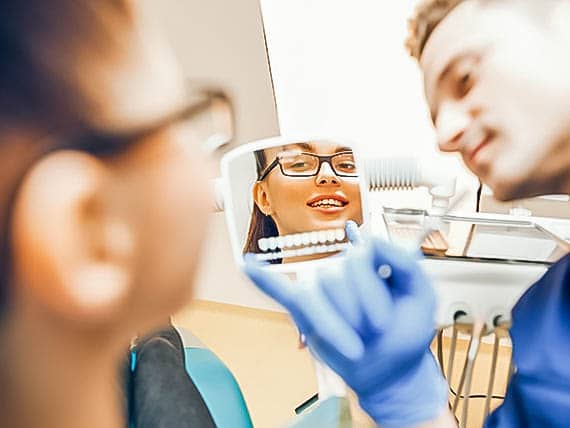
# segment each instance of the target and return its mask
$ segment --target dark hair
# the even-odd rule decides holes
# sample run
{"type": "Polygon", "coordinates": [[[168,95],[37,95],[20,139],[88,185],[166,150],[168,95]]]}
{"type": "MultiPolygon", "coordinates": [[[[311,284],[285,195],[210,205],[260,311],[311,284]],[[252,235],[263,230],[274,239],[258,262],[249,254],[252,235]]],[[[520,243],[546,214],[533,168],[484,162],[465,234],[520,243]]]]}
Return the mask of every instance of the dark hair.
{"type": "MultiPolygon", "coordinates": [[[[263,214],[255,202],[253,203],[253,209],[245,244],[243,251],[245,253],[256,253],[260,252],[260,248],[258,246],[258,240],[263,237],[276,236],[279,234],[277,227],[274,221],[270,216],[263,214]]],[[[260,177],[262,173],[268,165],[266,155],[264,150],[259,150],[254,152],[256,167],[257,177],[260,177]]],[[[280,260],[276,260],[271,263],[280,263],[280,260]]]]}
{"type": "MultiPolygon", "coordinates": [[[[49,0],[19,0],[3,2],[0,15],[0,159],[2,172],[0,198],[0,223],[2,235],[10,234],[11,210],[19,185],[25,172],[45,151],[46,142],[38,136],[60,136],[63,144],[65,136],[86,125],[95,106],[100,104],[96,98],[105,94],[97,88],[98,82],[90,82],[89,67],[110,59],[120,52],[121,42],[131,20],[131,11],[127,0],[49,0]],[[30,133],[29,141],[21,138],[26,131],[30,133]],[[16,141],[14,135],[20,136],[16,141]]],[[[8,298],[8,285],[11,268],[9,247],[10,237],[0,235],[0,313],[8,298]]]]}
{"type": "Polygon", "coordinates": [[[423,52],[425,46],[429,38],[435,29],[447,16],[450,12],[465,0],[423,0],[416,7],[413,17],[408,20],[408,37],[406,41],[406,47],[411,56],[415,58],[419,61],[423,52]]]}

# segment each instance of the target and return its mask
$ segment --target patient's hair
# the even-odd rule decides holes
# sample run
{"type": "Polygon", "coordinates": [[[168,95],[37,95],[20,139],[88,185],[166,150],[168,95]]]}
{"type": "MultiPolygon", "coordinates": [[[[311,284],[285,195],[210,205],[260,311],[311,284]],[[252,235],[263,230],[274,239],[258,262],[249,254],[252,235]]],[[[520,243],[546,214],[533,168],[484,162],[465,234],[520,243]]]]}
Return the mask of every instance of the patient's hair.
{"type": "MultiPolygon", "coordinates": [[[[271,237],[278,236],[279,234],[276,224],[272,218],[263,214],[255,202],[254,202],[248,231],[245,244],[243,249],[243,253],[255,253],[260,252],[258,244],[259,239],[266,237],[271,237]]],[[[254,152],[257,176],[260,177],[269,163],[264,150],[259,150],[254,152]]],[[[279,263],[276,261],[272,261],[269,263],[279,263]]]]}
{"type": "Polygon", "coordinates": [[[410,19],[408,23],[409,30],[409,34],[406,42],[406,46],[411,56],[419,60],[427,41],[434,30],[445,17],[459,4],[466,0],[422,0],[415,10],[414,14],[410,19]]]}
{"type": "Polygon", "coordinates": [[[85,124],[94,105],[100,105],[97,98],[105,95],[97,91],[99,82],[88,74],[91,67],[100,65],[119,54],[121,43],[132,19],[128,0],[18,0],[2,2],[0,16],[0,247],[0,313],[8,298],[10,269],[9,235],[10,215],[17,188],[25,171],[38,156],[40,143],[34,140],[40,135],[59,135],[63,141],[65,136],[85,124]],[[14,140],[14,136],[34,135],[28,142],[25,137],[14,140]]]}

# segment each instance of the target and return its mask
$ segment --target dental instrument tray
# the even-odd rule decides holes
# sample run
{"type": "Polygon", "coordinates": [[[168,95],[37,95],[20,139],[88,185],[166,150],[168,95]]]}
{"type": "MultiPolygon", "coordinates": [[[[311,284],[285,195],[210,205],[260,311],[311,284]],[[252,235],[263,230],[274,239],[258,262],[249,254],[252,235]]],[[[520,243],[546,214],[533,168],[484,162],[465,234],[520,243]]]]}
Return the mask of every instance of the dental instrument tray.
{"type": "Polygon", "coordinates": [[[396,209],[385,208],[383,216],[390,240],[396,243],[409,242],[413,239],[417,242],[431,225],[437,225],[421,244],[422,251],[427,258],[464,260],[465,261],[516,264],[521,263],[551,265],[570,252],[570,243],[538,222],[534,218],[520,219],[507,216],[493,216],[486,214],[479,214],[467,216],[456,215],[430,216],[425,210],[396,209]]]}

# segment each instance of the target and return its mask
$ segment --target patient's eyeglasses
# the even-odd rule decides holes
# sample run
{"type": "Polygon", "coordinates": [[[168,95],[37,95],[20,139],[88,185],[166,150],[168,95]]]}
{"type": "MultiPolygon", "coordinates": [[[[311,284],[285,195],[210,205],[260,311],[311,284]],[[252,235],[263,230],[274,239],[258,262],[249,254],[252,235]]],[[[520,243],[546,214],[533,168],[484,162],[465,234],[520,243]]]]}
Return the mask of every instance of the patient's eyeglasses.
{"type": "MultiPolygon", "coordinates": [[[[41,158],[49,153],[59,150],[77,150],[86,152],[99,157],[109,157],[120,154],[140,141],[170,127],[187,126],[193,130],[193,141],[201,141],[200,148],[207,154],[211,154],[234,139],[234,115],[232,103],[228,96],[223,91],[206,89],[194,90],[190,89],[187,104],[174,113],[158,119],[132,130],[112,131],[91,128],[87,126],[79,128],[69,136],[59,136],[56,132],[37,142],[37,150],[27,158],[24,165],[19,166],[19,175],[14,179],[15,184],[12,188],[6,206],[7,214],[1,226],[0,247],[0,281],[7,282],[10,265],[10,238],[9,233],[13,206],[17,192],[27,171],[41,158]]],[[[3,288],[0,284],[0,294],[3,288]]]]}
{"type": "Polygon", "coordinates": [[[187,103],[179,110],[135,129],[123,131],[109,131],[89,129],[82,129],[75,133],[64,142],[42,151],[42,156],[53,150],[70,149],[85,151],[97,156],[109,156],[123,152],[127,147],[156,133],[171,127],[186,126],[193,127],[195,136],[194,140],[201,141],[200,148],[208,154],[214,152],[234,139],[234,120],[233,107],[231,101],[223,92],[214,90],[202,90],[190,93],[187,103]]]}
{"type": "Polygon", "coordinates": [[[275,167],[279,166],[282,174],[291,177],[309,177],[316,176],[320,170],[323,162],[327,162],[330,166],[335,175],[342,177],[358,177],[354,156],[352,151],[345,151],[330,155],[319,155],[310,153],[295,151],[286,151],[278,154],[274,161],[261,173],[258,180],[263,181],[267,176],[275,167]]]}

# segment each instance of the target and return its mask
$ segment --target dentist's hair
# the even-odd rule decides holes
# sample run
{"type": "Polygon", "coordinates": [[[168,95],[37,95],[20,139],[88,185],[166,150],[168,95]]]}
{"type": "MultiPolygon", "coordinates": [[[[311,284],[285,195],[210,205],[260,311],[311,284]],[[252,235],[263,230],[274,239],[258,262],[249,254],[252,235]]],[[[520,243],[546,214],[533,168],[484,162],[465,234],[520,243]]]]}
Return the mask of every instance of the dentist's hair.
{"type": "Polygon", "coordinates": [[[410,55],[419,61],[426,45],[430,37],[439,24],[459,5],[468,1],[478,2],[482,6],[488,5],[496,2],[513,8],[513,11],[523,12],[536,23],[541,26],[548,25],[553,11],[552,7],[566,0],[543,0],[539,1],[533,0],[421,0],[417,6],[413,15],[408,21],[408,36],[405,45],[410,55]]]}
{"type": "Polygon", "coordinates": [[[466,0],[422,0],[416,8],[413,16],[409,19],[408,24],[409,35],[406,41],[406,47],[411,56],[415,58],[419,61],[425,46],[429,38],[435,29],[456,6],[466,0]]]}
{"type": "Polygon", "coordinates": [[[10,241],[11,211],[22,176],[29,167],[42,156],[42,139],[48,135],[63,137],[86,123],[93,109],[101,108],[98,97],[102,95],[90,73],[104,64],[119,53],[124,34],[129,28],[131,10],[127,0],[23,0],[2,2],[0,16],[0,248],[0,314],[9,297],[11,269],[10,252],[10,241]]]}

